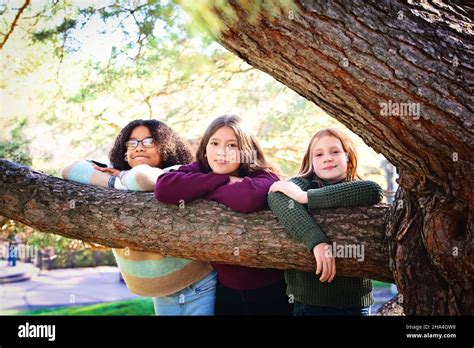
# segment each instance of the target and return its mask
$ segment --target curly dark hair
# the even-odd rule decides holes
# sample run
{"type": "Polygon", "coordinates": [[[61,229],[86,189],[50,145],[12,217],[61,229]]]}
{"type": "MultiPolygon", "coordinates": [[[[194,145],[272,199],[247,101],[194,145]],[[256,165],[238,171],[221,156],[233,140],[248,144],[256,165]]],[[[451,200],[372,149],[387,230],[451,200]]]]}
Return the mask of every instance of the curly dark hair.
{"type": "Polygon", "coordinates": [[[164,123],[158,120],[145,120],[139,119],[131,122],[122,129],[115,141],[114,145],[109,154],[109,160],[113,167],[120,170],[127,170],[131,169],[130,165],[124,159],[127,149],[125,143],[128,141],[133,129],[139,126],[144,126],[148,128],[158,147],[162,161],[161,160],[160,169],[179,164],[187,164],[193,161],[193,157],[187,146],[179,136],[168,126],[164,123]]]}

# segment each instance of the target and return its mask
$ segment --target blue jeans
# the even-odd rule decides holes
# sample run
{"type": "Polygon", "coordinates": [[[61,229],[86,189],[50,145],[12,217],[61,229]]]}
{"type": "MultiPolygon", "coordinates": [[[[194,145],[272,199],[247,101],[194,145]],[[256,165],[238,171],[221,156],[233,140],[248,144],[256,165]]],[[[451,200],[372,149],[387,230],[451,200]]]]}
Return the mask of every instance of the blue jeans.
{"type": "Polygon", "coordinates": [[[317,306],[306,304],[296,301],[295,300],[294,307],[294,316],[337,316],[341,315],[348,316],[369,316],[371,313],[371,307],[362,307],[342,308],[338,308],[322,306],[317,306]]]}
{"type": "Polygon", "coordinates": [[[217,273],[214,271],[199,281],[191,285],[186,288],[171,295],[163,297],[153,297],[155,313],[156,315],[167,316],[185,316],[189,315],[212,316],[214,315],[214,309],[216,294],[217,273]]]}

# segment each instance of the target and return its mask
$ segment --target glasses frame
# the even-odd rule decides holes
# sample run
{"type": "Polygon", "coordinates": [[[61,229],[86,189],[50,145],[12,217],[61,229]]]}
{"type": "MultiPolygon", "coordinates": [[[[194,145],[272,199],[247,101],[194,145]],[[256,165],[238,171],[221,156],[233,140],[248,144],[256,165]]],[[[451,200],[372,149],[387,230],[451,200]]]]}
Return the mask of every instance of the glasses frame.
{"type": "Polygon", "coordinates": [[[142,144],[144,148],[153,148],[155,145],[155,141],[153,137],[146,137],[146,138],[139,140],[135,139],[133,140],[129,140],[125,142],[125,147],[126,145],[127,150],[134,150],[138,147],[140,143],[142,144]],[[143,142],[148,139],[151,139],[152,141],[151,145],[147,145],[143,142]],[[133,147],[129,146],[130,143],[134,143],[132,142],[136,142],[136,145],[133,147]]]}

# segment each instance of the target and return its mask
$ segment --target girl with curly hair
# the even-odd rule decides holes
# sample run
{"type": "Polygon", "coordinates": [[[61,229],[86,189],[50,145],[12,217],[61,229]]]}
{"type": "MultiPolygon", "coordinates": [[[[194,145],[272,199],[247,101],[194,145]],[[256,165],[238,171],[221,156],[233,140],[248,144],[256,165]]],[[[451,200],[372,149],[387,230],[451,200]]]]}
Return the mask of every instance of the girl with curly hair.
{"type": "MultiPolygon", "coordinates": [[[[98,162],[84,160],[76,162],[64,168],[61,173],[64,178],[81,183],[135,191],[153,191],[157,178],[172,170],[174,166],[191,162],[192,156],[186,145],[172,129],[159,120],[134,120],[124,127],[116,139],[109,156],[111,167],[103,166],[98,162]]],[[[153,298],[156,315],[214,315],[214,307],[216,287],[216,274],[209,263],[161,255],[154,253],[126,249],[112,249],[118,265],[129,290],[138,295],[153,298]]]]}

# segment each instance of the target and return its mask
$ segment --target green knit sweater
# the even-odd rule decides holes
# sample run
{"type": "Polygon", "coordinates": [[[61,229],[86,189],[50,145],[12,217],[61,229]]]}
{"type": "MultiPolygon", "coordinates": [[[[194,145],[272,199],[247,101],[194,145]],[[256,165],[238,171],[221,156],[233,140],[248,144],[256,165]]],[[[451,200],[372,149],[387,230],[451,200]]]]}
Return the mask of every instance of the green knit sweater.
{"type": "MultiPolygon", "coordinates": [[[[289,180],[308,193],[308,202],[307,206],[294,201],[289,204],[292,199],[280,192],[276,192],[268,194],[268,203],[275,216],[286,229],[290,236],[303,243],[311,253],[314,247],[318,244],[329,241],[309,213],[307,209],[361,206],[368,206],[380,202],[383,197],[383,191],[379,185],[371,181],[354,181],[332,184],[325,182],[323,187],[315,180],[306,179],[301,177],[296,177],[289,180]]],[[[372,288],[371,279],[339,276],[337,274],[331,283],[319,281],[319,277],[315,273],[296,270],[285,270],[285,277],[287,284],[287,296],[293,296],[295,301],[311,305],[341,308],[360,307],[366,307],[373,304],[372,288]]]]}

